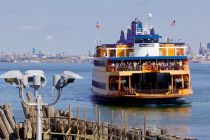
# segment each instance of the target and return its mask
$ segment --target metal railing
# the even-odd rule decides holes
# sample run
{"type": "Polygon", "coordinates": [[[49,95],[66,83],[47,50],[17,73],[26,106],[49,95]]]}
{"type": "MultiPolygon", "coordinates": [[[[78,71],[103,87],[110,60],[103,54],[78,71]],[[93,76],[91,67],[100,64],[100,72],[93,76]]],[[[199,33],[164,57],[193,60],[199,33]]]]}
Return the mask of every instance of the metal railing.
{"type": "Polygon", "coordinates": [[[114,65],[110,65],[108,66],[107,67],[107,71],[111,72],[111,71],[115,72],[122,71],[156,71],[171,70],[187,70],[188,65],[181,65],[183,66],[175,65],[167,65],[169,66],[165,65],[139,65],[135,66],[127,65],[120,65],[118,66],[114,65]]]}

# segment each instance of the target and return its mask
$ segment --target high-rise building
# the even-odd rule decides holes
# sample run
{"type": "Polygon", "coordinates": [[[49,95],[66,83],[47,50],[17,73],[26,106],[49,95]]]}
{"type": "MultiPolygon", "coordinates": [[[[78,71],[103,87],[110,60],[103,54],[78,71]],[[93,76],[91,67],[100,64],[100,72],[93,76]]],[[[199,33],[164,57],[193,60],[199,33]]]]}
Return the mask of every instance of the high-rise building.
{"type": "Polygon", "coordinates": [[[210,51],[210,43],[207,43],[207,47],[210,51]]]}
{"type": "Polygon", "coordinates": [[[200,43],[199,54],[203,56],[206,56],[208,54],[208,50],[206,46],[207,45],[201,42],[200,43]]]}
{"type": "Polygon", "coordinates": [[[88,56],[91,57],[92,55],[90,49],[88,52],[88,56]]]}
{"type": "Polygon", "coordinates": [[[34,47],[32,50],[32,54],[35,54],[36,53],[36,49],[34,47]]]}

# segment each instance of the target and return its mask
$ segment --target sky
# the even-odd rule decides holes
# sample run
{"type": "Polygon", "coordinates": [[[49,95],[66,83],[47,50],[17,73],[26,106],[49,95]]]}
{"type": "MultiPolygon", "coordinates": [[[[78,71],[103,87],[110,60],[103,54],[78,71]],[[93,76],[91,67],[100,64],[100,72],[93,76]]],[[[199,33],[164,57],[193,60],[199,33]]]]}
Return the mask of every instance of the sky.
{"type": "Polygon", "coordinates": [[[164,41],[166,37],[173,37],[188,44],[196,51],[198,50],[200,42],[210,42],[210,0],[0,0],[0,51],[15,53],[27,53],[32,52],[32,48],[34,48],[38,51],[40,50],[45,53],[63,53],[73,55],[88,54],[89,50],[93,52],[96,45],[95,41],[97,36],[96,29],[96,23],[99,22],[100,26],[99,36],[103,43],[115,43],[119,38],[121,30],[125,30],[134,18],[138,18],[144,22],[150,12],[152,16],[151,22],[155,29],[163,38],[164,41]],[[171,27],[170,25],[174,19],[176,22],[176,27],[171,27]]]}

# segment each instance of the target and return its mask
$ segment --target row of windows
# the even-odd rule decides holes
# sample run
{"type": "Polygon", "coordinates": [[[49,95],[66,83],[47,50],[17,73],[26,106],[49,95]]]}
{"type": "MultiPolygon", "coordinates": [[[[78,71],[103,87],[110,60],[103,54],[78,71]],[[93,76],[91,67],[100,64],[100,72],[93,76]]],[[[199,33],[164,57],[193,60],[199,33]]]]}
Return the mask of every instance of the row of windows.
{"type": "Polygon", "coordinates": [[[92,86],[94,86],[94,87],[102,89],[106,89],[106,83],[103,83],[92,80],[92,86]]]}
{"type": "Polygon", "coordinates": [[[94,60],[94,66],[106,66],[106,62],[102,60],[94,60]]]}
{"type": "Polygon", "coordinates": [[[157,39],[135,39],[135,43],[158,43],[160,41],[157,39]]]}

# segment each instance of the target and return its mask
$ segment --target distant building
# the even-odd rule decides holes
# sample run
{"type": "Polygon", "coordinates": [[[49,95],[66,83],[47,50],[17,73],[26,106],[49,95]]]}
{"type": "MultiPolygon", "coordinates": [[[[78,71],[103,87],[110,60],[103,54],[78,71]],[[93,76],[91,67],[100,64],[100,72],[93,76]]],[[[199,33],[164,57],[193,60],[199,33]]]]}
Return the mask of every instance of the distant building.
{"type": "Polygon", "coordinates": [[[200,44],[199,51],[199,55],[205,56],[209,54],[210,53],[210,49],[207,48],[207,44],[205,44],[201,42],[200,44]]]}
{"type": "Polygon", "coordinates": [[[196,54],[195,53],[192,47],[188,44],[186,44],[187,49],[186,53],[188,56],[192,56],[196,54]]]}
{"type": "Polygon", "coordinates": [[[36,49],[34,47],[32,50],[32,54],[36,54],[36,49]]]}
{"type": "Polygon", "coordinates": [[[210,43],[207,43],[207,49],[209,49],[210,51],[210,43]]]}
{"type": "Polygon", "coordinates": [[[92,55],[91,51],[89,49],[88,54],[88,56],[91,57],[92,55]]]}

